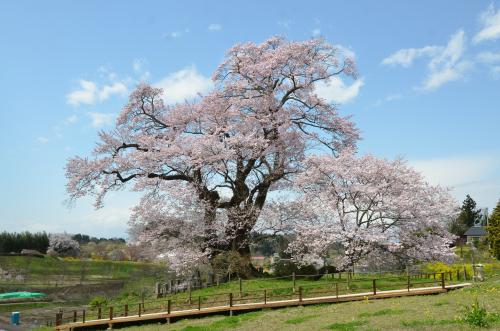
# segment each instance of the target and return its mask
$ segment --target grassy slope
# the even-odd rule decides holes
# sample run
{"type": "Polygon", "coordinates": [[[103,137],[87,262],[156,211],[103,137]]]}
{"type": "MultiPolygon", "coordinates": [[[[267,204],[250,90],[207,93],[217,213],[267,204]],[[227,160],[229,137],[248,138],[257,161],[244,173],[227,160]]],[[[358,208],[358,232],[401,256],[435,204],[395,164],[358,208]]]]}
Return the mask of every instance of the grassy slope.
{"type": "MultiPolygon", "coordinates": [[[[27,276],[26,281],[21,287],[12,283],[19,284],[19,281],[6,281],[0,280],[0,291],[19,290],[27,290],[34,289],[41,292],[47,286],[53,288],[56,282],[59,286],[79,284],[83,271],[84,275],[83,283],[97,283],[112,280],[122,280],[126,283],[123,292],[138,296],[144,288],[151,292],[155,282],[164,272],[164,267],[155,264],[130,262],[99,261],[95,260],[89,261],[73,259],[60,259],[49,257],[42,258],[18,256],[0,256],[0,268],[16,274],[22,274],[27,276]]],[[[80,306],[88,304],[90,300],[83,298],[73,298],[65,302],[58,301],[54,302],[11,304],[0,304],[0,320],[7,320],[11,311],[21,311],[23,316],[47,316],[47,310],[55,311],[60,307],[71,306],[69,307],[80,306]]],[[[49,316],[54,315],[50,312],[49,316]]]]}
{"type": "MultiPolygon", "coordinates": [[[[500,276],[495,276],[486,282],[469,288],[438,295],[398,298],[381,300],[322,305],[261,311],[254,312],[231,317],[217,316],[179,321],[170,325],[149,325],[126,328],[127,331],[181,330],[186,331],[245,330],[352,330],[472,330],[476,329],[460,321],[460,317],[464,315],[464,307],[473,303],[476,298],[490,312],[500,313],[500,276]]],[[[500,319],[498,315],[490,317],[490,329],[500,330],[500,319]]]]}
{"type": "Polygon", "coordinates": [[[154,265],[145,263],[104,261],[99,261],[93,260],[89,261],[74,259],[60,259],[46,256],[43,258],[16,256],[0,256],[0,268],[18,273],[27,275],[27,282],[45,281],[48,279],[55,280],[59,280],[63,277],[68,280],[73,279],[80,279],[82,272],[86,280],[117,279],[125,279],[130,278],[131,274],[142,272],[146,269],[155,269],[154,265]]]}

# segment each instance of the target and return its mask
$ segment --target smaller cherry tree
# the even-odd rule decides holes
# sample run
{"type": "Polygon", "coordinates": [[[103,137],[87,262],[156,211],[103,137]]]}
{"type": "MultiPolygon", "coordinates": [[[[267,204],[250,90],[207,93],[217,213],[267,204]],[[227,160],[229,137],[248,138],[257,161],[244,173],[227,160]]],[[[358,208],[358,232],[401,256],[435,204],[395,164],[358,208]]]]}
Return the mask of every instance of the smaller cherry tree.
{"type": "Polygon", "coordinates": [[[457,205],[446,189],[426,183],[418,172],[409,167],[404,160],[389,161],[371,156],[357,157],[353,151],[344,151],[339,157],[321,156],[310,157],[306,163],[306,170],[298,176],[295,183],[299,198],[300,211],[296,215],[294,225],[295,238],[288,248],[294,259],[303,264],[323,263],[333,250],[339,251],[332,263],[339,269],[344,269],[362,260],[402,259],[408,261],[452,260],[454,255],[450,247],[453,237],[445,228],[446,221],[457,213],[457,205]]]}
{"type": "Polygon", "coordinates": [[[50,234],[49,239],[49,246],[47,252],[49,255],[54,254],[63,257],[75,257],[80,255],[80,248],[79,243],[71,238],[71,236],[65,233],[61,233],[59,234],[50,234]]]}

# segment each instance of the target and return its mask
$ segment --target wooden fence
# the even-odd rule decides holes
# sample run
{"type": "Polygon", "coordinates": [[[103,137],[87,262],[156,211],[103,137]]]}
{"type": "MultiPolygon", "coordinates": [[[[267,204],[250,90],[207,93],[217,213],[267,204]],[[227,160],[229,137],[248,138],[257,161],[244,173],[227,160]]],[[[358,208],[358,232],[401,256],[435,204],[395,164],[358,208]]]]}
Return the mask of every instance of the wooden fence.
{"type": "Polygon", "coordinates": [[[331,274],[322,281],[308,285],[296,286],[295,279],[305,275],[292,275],[294,281],[291,287],[271,288],[247,291],[240,280],[239,285],[239,291],[193,296],[190,291],[186,297],[168,297],[155,300],[128,302],[119,306],[98,307],[94,309],[88,309],[68,311],[61,310],[56,314],[55,325],[58,330],[90,327],[98,325],[107,325],[112,326],[113,324],[151,320],[164,320],[181,316],[185,317],[226,311],[232,314],[233,310],[240,310],[259,309],[265,307],[277,307],[324,302],[332,302],[358,300],[363,297],[370,298],[379,298],[391,296],[412,295],[445,292],[453,282],[465,281],[470,278],[466,270],[454,272],[427,274],[400,275],[389,277],[366,279],[357,279],[331,274]]]}

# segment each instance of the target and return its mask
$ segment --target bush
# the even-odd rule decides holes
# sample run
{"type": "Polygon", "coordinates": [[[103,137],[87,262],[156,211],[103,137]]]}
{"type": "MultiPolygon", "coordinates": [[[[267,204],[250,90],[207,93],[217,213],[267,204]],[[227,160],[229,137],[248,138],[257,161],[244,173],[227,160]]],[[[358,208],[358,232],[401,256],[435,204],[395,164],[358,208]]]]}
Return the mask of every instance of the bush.
{"type": "Polygon", "coordinates": [[[236,251],[227,251],[219,254],[213,259],[212,264],[215,273],[221,275],[235,275],[235,274],[239,277],[246,278],[250,276],[251,272],[250,267],[248,264],[248,260],[243,257],[236,251]]]}
{"type": "Polygon", "coordinates": [[[107,298],[106,298],[102,296],[97,296],[93,298],[92,298],[90,302],[89,301],[89,306],[92,308],[107,306],[108,302],[107,298]]]}
{"type": "MultiPolygon", "coordinates": [[[[297,275],[315,275],[319,274],[318,270],[314,266],[310,265],[299,267],[298,265],[291,261],[284,260],[280,260],[273,265],[274,269],[274,275],[277,277],[290,276],[293,272],[297,275]]],[[[322,278],[319,275],[318,278],[322,278]]]]}
{"type": "Polygon", "coordinates": [[[466,323],[473,326],[484,327],[488,326],[489,322],[489,315],[486,309],[482,306],[481,306],[476,298],[475,302],[471,305],[465,307],[464,315],[461,320],[466,323]]]}

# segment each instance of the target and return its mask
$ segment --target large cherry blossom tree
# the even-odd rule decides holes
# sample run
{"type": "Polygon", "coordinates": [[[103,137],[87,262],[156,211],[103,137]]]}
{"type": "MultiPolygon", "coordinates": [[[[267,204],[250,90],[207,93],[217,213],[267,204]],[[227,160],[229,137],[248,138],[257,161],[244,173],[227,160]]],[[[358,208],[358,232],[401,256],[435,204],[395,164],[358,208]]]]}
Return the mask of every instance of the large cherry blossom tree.
{"type": "Polygon", "coordinates": [[[272,38],[260,44],[249,43],[236,45],[228,51],[225,58],[213,75],[214,90],[193,102],[167,106],[161,98],[169,92],[143,84],[138,86],[121,112],[113,130],[99,133],[100,140],[91,157],[73,157],[66,165],[67,189],[71,200],[88,195],[94,196],[98,208],[102,206],[105,195],[111,191],[124,189],[129,183],[132,190],[144,192],[144,196],[134,211],[131,221],[138,230],[138,239],[146,241],[160,241],[173,265],[186,266],[187,261],[210,259],[220,251],[235,250],[245,258],[249,258],[248,236],[254,227],[271,190],[278,190],[288,187],[291,178],[302,166],[306,153],[324,148],[335,155],[346,147],[354,148],[359,133],[348,117],[341,117],[334,106],[314,93],[317,82],[326,82],[333,76],[356,77],[356,70],[353,60],[343,55],[340,50],[322,40],[314,39],[301,42],[289,42],[281,38],[272,38]]]}
{"type": "Polygon", "coordinates": [[[281,207],[278,218],[287,219],[293,225],[295,238],[288,248],[294,258],[301,263],[322,263],[336,250],[335,258],[333,264],[341,270],[362,260],[396,258],[406,262],[438,260],[450,261],[454,255],[450,247],[453,237],[446,229],[447,221],[457,214],[458,206],[447,190],[438,186],[432,186],[425,182],[421,175],[400,159],[393,161],[379,159],[369,155],[361,157],[356,156],[352,151],[346,150],[337,157],[325,156],[311,156],[305,163],[306,170],[296,177],[295,186],[300,197],[292,203],[300,205],[299,211],[285,217],[289,209],[281,207]]]}

